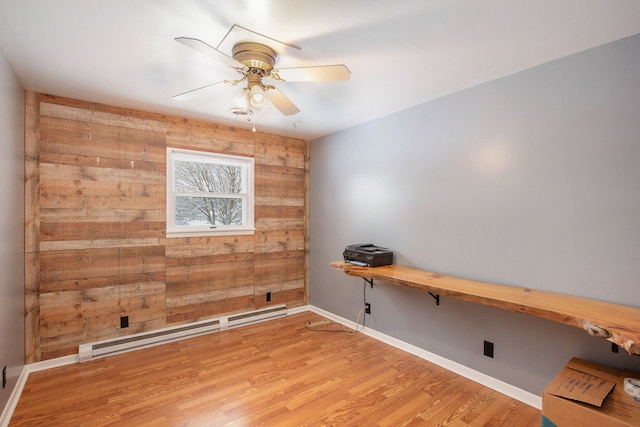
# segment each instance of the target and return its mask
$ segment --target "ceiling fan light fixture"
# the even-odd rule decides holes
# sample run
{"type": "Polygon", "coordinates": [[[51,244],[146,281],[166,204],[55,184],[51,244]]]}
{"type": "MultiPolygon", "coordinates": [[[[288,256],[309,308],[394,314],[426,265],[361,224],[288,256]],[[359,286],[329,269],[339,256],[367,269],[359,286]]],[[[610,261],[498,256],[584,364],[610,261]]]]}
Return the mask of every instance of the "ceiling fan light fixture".
{"type": "Polygon", "coordinates": [[[254,107],[259,108],[265,106],[268,100],[267,96],[264,90],[261,86],[256,84],[252,86],[249,92],[249,103],[254,107]]]}

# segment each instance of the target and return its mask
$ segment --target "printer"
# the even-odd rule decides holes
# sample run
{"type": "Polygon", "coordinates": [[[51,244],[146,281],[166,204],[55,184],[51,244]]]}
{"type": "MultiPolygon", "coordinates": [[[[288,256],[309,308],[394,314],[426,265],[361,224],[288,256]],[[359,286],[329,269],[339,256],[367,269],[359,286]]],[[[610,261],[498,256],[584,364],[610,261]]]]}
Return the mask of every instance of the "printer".
{"type": "Polygon", "coordinates": [[[374,267],[388,265],[392,264],[393,260],[393,252],[386,248],[376,246],[369,243],[362,243],[360,244],[353,244],[346,247],[343,253],[344,261],[351,264],[362,266],[374,267]]]}

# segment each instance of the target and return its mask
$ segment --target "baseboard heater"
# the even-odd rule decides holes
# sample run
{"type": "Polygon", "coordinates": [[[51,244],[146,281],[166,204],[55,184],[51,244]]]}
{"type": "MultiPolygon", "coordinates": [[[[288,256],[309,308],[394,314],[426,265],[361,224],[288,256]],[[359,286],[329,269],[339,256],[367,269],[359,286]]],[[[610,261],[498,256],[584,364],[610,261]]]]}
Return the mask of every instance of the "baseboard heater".
{"type": "Polygon", "coordinates": [[[224,317],[179,325],[158,330],[135,334],[120,338],[116,338],[80,345],[78,354],[80,362],[88,361],[97,358],[153,346],[169,342],[224,330],[287,316],[287,305],[278,305],[249,312],[235,314],[224,317]]]}

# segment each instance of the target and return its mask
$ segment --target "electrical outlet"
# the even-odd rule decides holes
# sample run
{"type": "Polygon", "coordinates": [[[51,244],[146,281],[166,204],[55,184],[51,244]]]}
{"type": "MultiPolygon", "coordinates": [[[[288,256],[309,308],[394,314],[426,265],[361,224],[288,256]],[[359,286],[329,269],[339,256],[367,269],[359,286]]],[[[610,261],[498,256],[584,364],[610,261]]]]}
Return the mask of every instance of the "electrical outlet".
{"type": "Polygon", "coordinates": [[[484,356],[486,356],[492,358],[494,357],[494,345],[492,342],[484,341],[484,356]]]}
{"type": "Polygon", "coordinates": [[[271,292],[270,291],[266,293],[266,302],[271,302],[272,298],[271,292]]]}
{"type": "Polygon", "coordinates": [[[128,316],[121,316],[120,319],[120,327],[121,329],[130,327],[129,326],[129,321],[128,316]]]}
{"type": "Polygon", "coordinates": [[[369,303],[365,303],[365,313],[367,314],[371,314],[371,304],[369,303]]]}

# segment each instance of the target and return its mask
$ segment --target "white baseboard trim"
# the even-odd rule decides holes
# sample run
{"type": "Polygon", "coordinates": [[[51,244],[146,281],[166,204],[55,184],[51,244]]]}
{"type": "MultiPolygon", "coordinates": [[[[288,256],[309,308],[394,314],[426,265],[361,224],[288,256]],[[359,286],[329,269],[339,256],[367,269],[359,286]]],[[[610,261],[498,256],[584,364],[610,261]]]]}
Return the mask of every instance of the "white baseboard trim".
{"type": "Polygon", "coordinates": [[[78,356],[75,354],[45,361],[28,364],[24,366],[13,390],[0,416],[0,427],[6,427],[8,426],[28,378],[30,373],[52,368],[78,363],[78,356]]]}
{"type": "MultiPolygon", "coordinates": [[[[541,410],[542,406],[542,401],[541,397],[485,374],[453,361],[382,333],[366,327],[361,332],[373,338],[407,352],[444,368],[461,376],[467,378],[522,402],[537,409],[541,410]]],[[[305,306],[308,310],[353,329],[356,329],[356,323],[314,306],[305,306]]]]}
{"type": "Polygon", "coordinates": [[[6,427],[8,426],[23,389],[26,383],[28,376],[28,371],[25,365],[19,376],[16,384],[0,416],[0,427],[6,427]]]}
{"type": "Polygon", "coordinates": [[[69,355],[61,357],[47,360],[26,365],[25,367],[28,371],[28,373],[36,372],[48,369],[74,364],[79,362],[78,354],[69,355]]]}
{"type": "Polygon", "coordinates": [[[310,311],[314,312],[314,307],[310,305],[303,305],[305,306],[300,306],[288,309],[288,313],[289,315],[293,314],[297,314],[310,311]]]}
{"type": "MultiPolygon", "coordinates": [[[[360,332],[380,341],[400,349],[442,367],[464,377],[518,400],[535,408],[541,409],[541,397],[528,392],[492,377],[440,356],[372,329],[365,327],[360,332]]],[[[0,417],[0,427],[7,427],[19,400],[30,373],[72,364],[79,363],[78,354],[58,358],[30,364],[24,366],[13,391],[0,417]]],[[[288,315],[308,312],[312,312],[353,329],[357,326],[355,322],[341,317],[313,305],[305,305],[288,309],[288,315]]]]}

